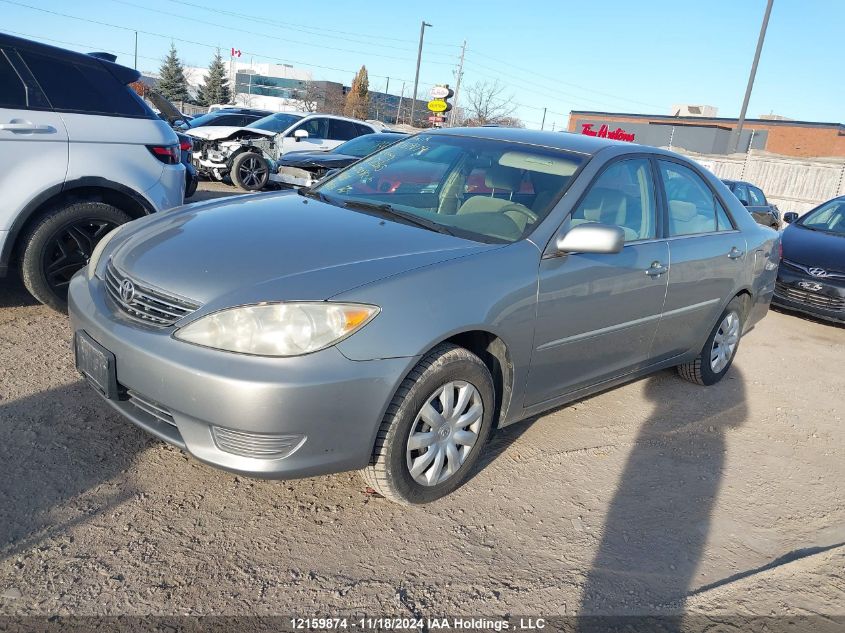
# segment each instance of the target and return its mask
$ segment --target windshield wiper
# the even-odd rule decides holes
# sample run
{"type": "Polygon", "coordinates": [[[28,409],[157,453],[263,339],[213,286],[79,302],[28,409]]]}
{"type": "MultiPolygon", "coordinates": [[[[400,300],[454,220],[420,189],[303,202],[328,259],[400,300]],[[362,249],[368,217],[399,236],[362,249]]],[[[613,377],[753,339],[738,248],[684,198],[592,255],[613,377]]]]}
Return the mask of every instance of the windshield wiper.
{"type": "Polygon", "coordinates": [[[337,200],[333,199],[326,195],[309,187],[301,187],[296,190],[298,195],[309,198],[314,199],[337,206],[341,206],[337,200]]]}
{"type": "Polygon", "coordinates": [[[374,211],[379,212],[399,218],[417,226],[440,233],[455,236],[455,233],[446,227],[438,223],[419,216],[396,209],[389,204],[385,203],[378,203],[359,200],[345,200],[342,205],[349,208],[357,208],[366,211],[374,211]]]}

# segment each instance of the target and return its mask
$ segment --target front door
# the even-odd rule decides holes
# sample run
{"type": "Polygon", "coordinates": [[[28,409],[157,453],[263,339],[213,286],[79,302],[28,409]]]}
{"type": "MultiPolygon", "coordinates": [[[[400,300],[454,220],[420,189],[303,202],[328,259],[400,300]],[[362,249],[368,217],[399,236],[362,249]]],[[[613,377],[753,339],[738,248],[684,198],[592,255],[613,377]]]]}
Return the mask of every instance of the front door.
{"type": "Polygon", "coordinates": [[[571,253],[561,257],[543,258],[540,263],[538,307],[534,348],[524,406],[531,406],[629,372],[646,363],[661,314],[667,286],[669,254],[666,241],[658,239],[655,183],[650,161],[646,157],[614,161],[601,173],[572,213],[563,228],[587,222],[598,222],[620,226],[626,234],[626,244],[619,254],[571,253]]]}
{"type": "Polygon", "coordinates": [[[663,360],[692,350],[704,340],[713,326],[726,299],[731,296],[747,254],[745,238],[735,228],[718,197],[702,177],[686,166],[667,160],[659,160],[658,164],[668,212],[668,240],[670,259],[669,283],[664,310],[651,353],[655,360],[663,360]]]}
{"type": "Polygon", "coordinates": [[[283,138],[281,144],[281,153],[286,154],[290,152],[311,151],[326,151],[336,146],[339,142],[334,142],[329,139],[329,135],[330,119],[326,117],[313,117],[298,125],[287,133],[283,138]],[[309,134],[304,138],[299,138],[295,137],[295,132],[299,130],[303,130],[309,134]]]}

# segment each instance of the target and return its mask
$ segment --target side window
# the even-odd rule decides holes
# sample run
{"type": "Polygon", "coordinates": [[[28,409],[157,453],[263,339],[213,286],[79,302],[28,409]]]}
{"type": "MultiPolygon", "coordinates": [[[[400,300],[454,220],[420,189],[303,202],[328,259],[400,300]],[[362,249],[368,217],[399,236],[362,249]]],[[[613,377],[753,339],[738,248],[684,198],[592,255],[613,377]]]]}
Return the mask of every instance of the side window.
{"type": "Polygon", "coordinates": [[[309,138],[322,140],[328,138],[329,119],[323,118],[316,118],[308,120],[295,129],[302,129],[308,132],[309,138]]]}
{"type": "Polygon", "coordinates": [[[147,108],[132,90],[118,81],[103,65],[93,59],[89,61],[71,62],[27,51],[19,51],[21,56],[55,109],[96,114],[144,117],[149,115],[147,108]]]}
{"type": "Polygon", "coordinates": [[[734,190],[734,193],[739,200],[746,205],[750,204],[750,200],[747,187],[743,184],[737,184],[734,190]]]}
{"type": "Polygon", "coordinates": [[[2,51],[0,51],[0,107],[9,108],[26,108],[27,104],[25,85],[2,51]]]}
{"type": "Polygon", "coordinates": [[[764,195],[762,191],[755,187],[748,187],[749,192],[750,196],[751,204],[755,206],[765,206],[767,203],[764,195]]]}
{"type": "Polygon", "coordinates": [[[669,235],[675,236],[714,232],[718,230],[732,230],[732,226],[726,212],[702,178],[692,170],[682,165],[660,160],[659,164],[667,199],[669,220],[669,235]]]}
{"type": "Polygon", "coordinates": [[[355,127],[357,131],[357,135],[364,135],[374,133],[372,129],[366,125],[355,123],[355,127]]]}
{"type": "Polygon", "coordinates": [[[650,162],[646,159],[632,159],[615,162],[603,172],[591,187],[583,200],[571,215],[571,224],[575,225],[588,222],[598,222],[620,226],[624,230],[626,241],[632,241],[656,237],[655,188],[650,162]]]}
{"type": "Polygon", "coordinates": [[[330,139],[343,141],[350,140],[357,137],[359,135],[355,124],[349,121],[330,119],[329,136],[330,139]]]}

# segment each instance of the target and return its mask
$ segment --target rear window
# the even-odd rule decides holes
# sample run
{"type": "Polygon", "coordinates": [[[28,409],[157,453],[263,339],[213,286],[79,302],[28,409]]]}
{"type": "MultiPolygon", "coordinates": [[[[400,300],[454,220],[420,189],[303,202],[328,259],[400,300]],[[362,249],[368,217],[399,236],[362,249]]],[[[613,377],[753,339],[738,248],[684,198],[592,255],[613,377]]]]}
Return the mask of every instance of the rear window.
{"type": "Polygon", "coordinates": [[[2,51],[0,51],[0,107],[22,108],[26,108],[26,93],[24,85],[20,78],[2,51]]]}
{"type": "Polygon", "coordinates": [[[151,111],[131,89],[117,80],[105,67],[96,60],[72,62],[28,51],[19,51],[19,54],[35,77],[54,109],[72,112],[147,118],[152,116],[151,111]]]}

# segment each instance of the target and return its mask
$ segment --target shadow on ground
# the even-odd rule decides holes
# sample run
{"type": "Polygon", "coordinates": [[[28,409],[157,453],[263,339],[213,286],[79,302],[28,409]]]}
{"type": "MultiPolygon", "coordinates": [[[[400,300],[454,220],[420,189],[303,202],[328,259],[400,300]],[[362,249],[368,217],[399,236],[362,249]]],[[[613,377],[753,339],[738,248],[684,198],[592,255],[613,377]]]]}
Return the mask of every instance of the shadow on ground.
{"type": "Polygon", "coordinates": [[[17,270],[10,270],[5,278],[0,279],[0,308],[8,308],[35,305],[38,303],[28,292],[24,286],[17,270]]]}
{"type": "Polygon", "coordinates": [[[65,532],[74,524],[89,520],[125,500],[131,493],[109,483],[128,469],[136,456],[156,440],[118,419],[83,381],[15,400],[0,403],[0,424],[3,440],[0,444],[0,556],[11,556],[36,544],[46,537],[65,532]]]}

